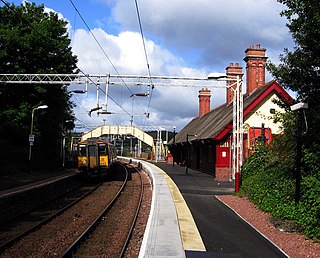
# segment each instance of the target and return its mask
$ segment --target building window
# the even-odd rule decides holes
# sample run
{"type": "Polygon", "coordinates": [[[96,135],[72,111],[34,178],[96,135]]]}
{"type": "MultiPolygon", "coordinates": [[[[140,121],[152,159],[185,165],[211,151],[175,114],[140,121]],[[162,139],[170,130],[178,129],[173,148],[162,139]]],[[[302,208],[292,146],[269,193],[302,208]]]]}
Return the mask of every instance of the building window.
{"type": "Polygon", "coordinates": [[[229,147],[229,141],[220,141],[220,147],[229,147]]]}

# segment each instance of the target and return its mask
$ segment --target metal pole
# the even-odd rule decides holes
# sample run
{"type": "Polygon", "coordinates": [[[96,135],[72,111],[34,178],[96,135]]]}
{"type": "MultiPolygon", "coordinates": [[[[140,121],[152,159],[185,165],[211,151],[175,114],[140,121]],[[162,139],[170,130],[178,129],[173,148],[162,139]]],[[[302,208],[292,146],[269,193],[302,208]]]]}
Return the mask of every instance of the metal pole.
{"type": "Polygon", "coordinates": [[[296,124],[297,122],[297,131],[296,140],[297,144],[296,149],[296,176],[296,180],[295,199],[295,203],[298,204],[300,199],[300,193],[301,175],[300,171],[301,169],[302,150],[302,146],[301,127],[301,115],[302,111],[300,109],[297,113],[296,124]]]}
{"type": "Polygon", "coordinates": [[[185,172],[187,176],[188,174],[188,157],[189,159],[188,155],[189,157],[188,148],[188,140],[189,134],[187,134],[186,139],[186,162],[185,160],[186,164],[186,169],[185,172]]]}
{"type": "Polygon", "coordinates": [[[237,76],[236,100],[236,141],[235,145],[236,149],[236,161],[235,182],[235,192],[238,193],[240,189],[240,168],[242,161],[242,134],[241,135],[242,129],[242,125],[241,121],[242,117],[242,110],[240,110],[242,104],[241,103],[241,90],[239,76],[237,76]]]}
{"type": "MultiPolygon", "coordinates": [[[[97,108],[98,106],[99,108],[99,86],[97,82],[96,93],[97,108]]],[[[97,79],[98,81],[99,83],[99,78],[97,79]]]]}
{"type": "Polygon", "coordinates": [[[108,108],[107,108],[108,106],[108,91],[109,87],[110,73],[108,73],[106,80],[106,88],[105,103],[105,109],[107,112],[108,108]]]}
{"type": "Polygon", "coordinates": [[[66,139],[67,138],[63,137],[62,144],[62,166],[64,170],[65,166],[65,157],[66,155],[65,150],[66,152],[65,147],[65,143],[66,139]]]}
{"type": "Polygon", "coordinates": [[[173,135],[173,146],[172,150],[173,150],[172,158],[173,162],[173,166],[174,166],[175,158],[175,131],[176,127],[174,125],[173,130],[174,128],[173,135]]]}
{"type": "MultiPolygon", "coordinates": [[[[31,124],[30,136],[34,135],[33,134],[33,124],[34,116],[34,112],[36,108],[35,107],[32,111],[32,115],[31,124]]],[[[33,142],[32,144],[30,140],[29,145],[29,163],[31,160],[32,150],[32,146],[33,142]]]]}

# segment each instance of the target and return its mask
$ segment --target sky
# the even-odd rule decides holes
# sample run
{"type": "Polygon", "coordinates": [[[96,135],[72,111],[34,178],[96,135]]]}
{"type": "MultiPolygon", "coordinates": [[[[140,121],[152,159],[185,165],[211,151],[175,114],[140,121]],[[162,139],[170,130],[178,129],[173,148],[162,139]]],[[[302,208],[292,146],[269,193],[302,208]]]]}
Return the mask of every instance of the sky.
{"type": "MultiPolygon", "coordinates": [[[[237,63],[245,69],[244,52],[251,44],[258,44],[267,49],[268,60],[274,63],[279,63],[279,55],[283,53],[285,48],[292,49],[293,41],[286,25],[287,20],[279,14],[286,7],[274,0],[199,0],[195,1],[185,0],[109,0],[36,0],[35,4],[44,4],[47,9],[59,13],[60,17],[68,21],[68,30],[73,53],[78,56],[78,67],[87,74],[136,75],[148,75],[147,63],[136,10],[136,1],[138,5],[148,61],[151,75],[156,76],[205,77],[210,73],[224,73],[227,66],[231,63],[237,63]]],[[[147,92],[147,86],[120,85],[110,85],[107,111],[115,113],[110,115],[98,115],[95,111],[89,116],[88,111],[97,106],[96,87],[91,85],[88,94],[74,94],[72,100],[76,105],[74,110],[78,132],[102,125],[128,125],[145,126],[150,129],[159,127],[172,131],[173,126],[180,130],[199,113],[198,94],[201,87],[186,87],[156,86],[149,97],[129,97],[134,93],[147,92]],[[143,113],[150,113],[148,119],[143,113]]],[[[211,88],[211,110],[225,102],[225,89],[211,88]]],[[[98,102],[103,104],[105,98],[102,91],[98,102]]],[[[84,86],[70,86],[70,90],[77,89],[84,86]]],[[[267,73],[267,81],[274,79],[267,73]]],[[[20,5],[23,1],[12,1],[20,5]]]]}

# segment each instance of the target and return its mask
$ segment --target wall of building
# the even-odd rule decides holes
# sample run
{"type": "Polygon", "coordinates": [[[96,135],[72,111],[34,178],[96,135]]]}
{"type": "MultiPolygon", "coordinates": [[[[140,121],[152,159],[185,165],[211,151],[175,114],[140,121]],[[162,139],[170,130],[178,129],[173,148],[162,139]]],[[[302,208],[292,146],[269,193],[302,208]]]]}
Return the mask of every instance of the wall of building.
{"type": "Polygon", "coordinates": [[[203,141],[193,142],[192,145],[189,145],[188,154],[189,152],[188,159],[188,163],[190,168],[203,171],[204,172],[214,175],[215,153],[215,147],[214,142],[210,140],[205,140],[207,141],[203,141]]]}
{"type": "Polygon", "coordinates": [[[276,94],[271,94],[273,95],[268,96],[264,101],[260,103],[258,107],[249,113],[246,117],[244,121],[245,133],[247,133],[246,129],[250,127],[261,127],[262,123],[264,123],[265,128],[271,128],[272,134],[278,134],[281,132],[280,123],[275,124],[273,121],[274,117],[274,115],[270,113],[270,109],[274,109],[278,112],[283,112],[285,111],[278,106],[278,105],[273,102],[273,100],[279,100],[279,99],[276,94]]]}

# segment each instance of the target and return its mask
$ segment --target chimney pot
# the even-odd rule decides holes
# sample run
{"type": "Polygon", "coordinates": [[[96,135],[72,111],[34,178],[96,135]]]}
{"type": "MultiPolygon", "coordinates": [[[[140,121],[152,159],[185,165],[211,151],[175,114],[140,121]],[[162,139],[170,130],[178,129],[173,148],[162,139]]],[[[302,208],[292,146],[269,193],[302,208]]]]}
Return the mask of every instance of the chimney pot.
{"type": "Polygon", "coordinates": [[[202,88],[203,89],[199,91],[199,116],[201,116],[209,112],[210,112],[210,96],[211,98],[210,92],[211,94],[210,90],[202,88]]]}
{"type": "Polygon", "coordinates": [[[267,57],[265,55],[266,49],[261,47],[260,43],[258,43],[255,49],[254,45],[250,45],[250,48],[249,48],[245,50],[246,56],[244,60],[246,63],[246,75],[247,73],[246,80],[247,89],[246,94],[248,95],[254,91],[256,89],[265,85],[265,69],[267,57]]]}
{"type": "MultiPolygon", "coordinates": [[[[226,67],[226,72],[227,78],[233,78],[236,76],[240,76],[241,79],[243,75],[242,67],[239,66],[239,63],[235,63],[235,65],[234,67],[234,63],[230,63],[230,66],[226,67]]],[[[226,101],[228,105],[233,99],[233,93],[232,89],[228,88],[226,90],[226,101]]],[[[228,86],[235,88],[236,86],[234,83],[234,81],[228,81],[228,86]],[[231,86],[232,85],[234,86],[231,86]]]]}

